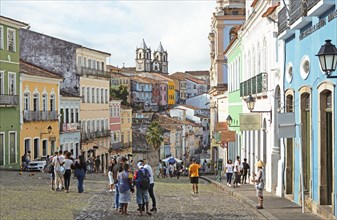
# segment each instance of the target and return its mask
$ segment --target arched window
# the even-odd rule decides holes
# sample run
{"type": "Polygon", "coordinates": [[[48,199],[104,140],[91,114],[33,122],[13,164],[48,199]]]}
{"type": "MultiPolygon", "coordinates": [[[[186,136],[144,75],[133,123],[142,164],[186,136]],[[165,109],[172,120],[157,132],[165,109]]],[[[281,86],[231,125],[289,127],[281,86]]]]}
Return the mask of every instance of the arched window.
{"type": "Polygon", "coordinates": [[[37,93],[36,92],[33,96],[33,111],[39,111],[40,107],[39,109],[39,94],[37,93]]]}
{"type": "Polygon", "coordinates": [[[43,94],[42,97],[42,111],[47,111],[47,94],[43,94]]]}
{"type": "Polygon", "coordinates": [[[24,92],[24,111],[26,111],[30,110],[30,93],[26,92],[25,94],[24,92]]]}
{"type": "Polygon", "coordinates": [[[268,60],[267,53],[267,43],[265,38],[264,37],[263,44],[263,55],[262,59],[263,63],[263,67],[262,71],[265,72],[267,72],[267,58],[268,60]]]}
{"type": "Polygon", "coordinates": [[[50,97],[50,111],[55,111],[56,109],[55,95],[53,94],[51,94],[50,97]]]}

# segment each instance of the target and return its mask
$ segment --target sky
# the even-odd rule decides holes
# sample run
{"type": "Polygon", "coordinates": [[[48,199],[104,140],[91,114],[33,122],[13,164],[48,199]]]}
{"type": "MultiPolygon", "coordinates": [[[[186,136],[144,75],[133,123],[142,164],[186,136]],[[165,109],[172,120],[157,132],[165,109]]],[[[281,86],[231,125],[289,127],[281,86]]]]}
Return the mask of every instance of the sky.
{"type": "Polygon", "coordinates": [[[132,0],[116,1],[118,0],[62,1],[40,0],[0,0],[0,14],[29,24],[31,30],[85,46],[94,49],[110,53],[112,55],[107,62],[112,65],[122,67],[124,62],[125,67],[135,66],[136,48],[140,46],[143,39],[153,52],[161,42],[168,55],[169,67],[169,74],[179,71],[200,70],[210,70],[210,53],[208,37],[210,30],[212,12],[216,6],[216,0],[169,0],[165,1],[155,0],[132,0]]]}

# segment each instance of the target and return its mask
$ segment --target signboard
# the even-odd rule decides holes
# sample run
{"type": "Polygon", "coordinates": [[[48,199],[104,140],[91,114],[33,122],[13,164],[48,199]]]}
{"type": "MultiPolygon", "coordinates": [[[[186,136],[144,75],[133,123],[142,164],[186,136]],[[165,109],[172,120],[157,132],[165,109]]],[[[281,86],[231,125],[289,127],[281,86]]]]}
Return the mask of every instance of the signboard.
{"type": "Polygon", "coordinates": [[[240,116],[240,130],[243,131],[256,130],[260,130],[262,126],[261,125],[261,113],[241,113],[240,116]]]}
{"type": "Polygon", "coordinates": [[[227,131],[228,129],[228,127],[227,122],[219,122],[217,123],[216,124],[215,131],[227,131]]]}
{"type": "Polygon", "coordinates": [[[220,134],[220,138],[221,142],[235,142],[236,138],[236,132],[234,131],[221,131],[220,134]]]}
{"type": "Polygon", "coordinates": [[[278,130],[279,130],[278,134],[278,138],[292,138],[296,136],[296,128],[295,117],[295,113],[293,112],[289,112],[285,113],[278,113],[277,118],[278,116],[278,130]]]}

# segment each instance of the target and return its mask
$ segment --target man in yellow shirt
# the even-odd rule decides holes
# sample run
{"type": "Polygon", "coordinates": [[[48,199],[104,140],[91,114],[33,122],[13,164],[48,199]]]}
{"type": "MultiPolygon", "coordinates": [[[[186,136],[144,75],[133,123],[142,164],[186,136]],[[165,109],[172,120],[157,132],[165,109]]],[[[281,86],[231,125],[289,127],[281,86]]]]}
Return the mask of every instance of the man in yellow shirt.
{"type": "Polygon", "coordinates": [[[200,167],[201,169],[201,166],[200,165],[196,163],[196,159],[194,159],[193,158],[192,163],[189,167],[189,173],[190,181],[192,184],[193,194],[198,194],[198,181],[199,173],[198,171],[200,167]]]}

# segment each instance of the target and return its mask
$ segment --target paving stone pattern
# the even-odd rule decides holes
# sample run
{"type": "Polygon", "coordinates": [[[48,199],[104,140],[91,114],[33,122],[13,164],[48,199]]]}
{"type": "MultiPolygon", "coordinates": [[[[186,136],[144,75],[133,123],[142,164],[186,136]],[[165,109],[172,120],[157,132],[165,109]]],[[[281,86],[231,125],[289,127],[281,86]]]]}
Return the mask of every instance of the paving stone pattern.
{"type": "Polygon", "coordinates": [[[37,173],[33,176],[29,176],[29,172],[19,176],[18,172],[4,171],[0,171],[0,219],[100,219],[209,219],[265,219],[262,215],[251,207],[232,196],[226,191],[219,189],[203,180],[200,180],[199,194],[192,194],[192,190],[187,178],[183,177],[178,180],[173,178],[157,179],[155,183],[155,190],[158,212],[148,217],[144,212],[144,216],[140,217],[137,208],[135,194],[132,195],[132,200],[129,206],[129,216],[121,216],[119,212],[113,209],[113,193],[108,192],[108,178],[99,174],[93,174],[87,175],[84,188],[85,192],[82,194],[77,193],[76,179],[72,178],[70,189],[70,193],[58,192],[51,191],[50,185],[49,174],[41,173],[37,173]]]}

